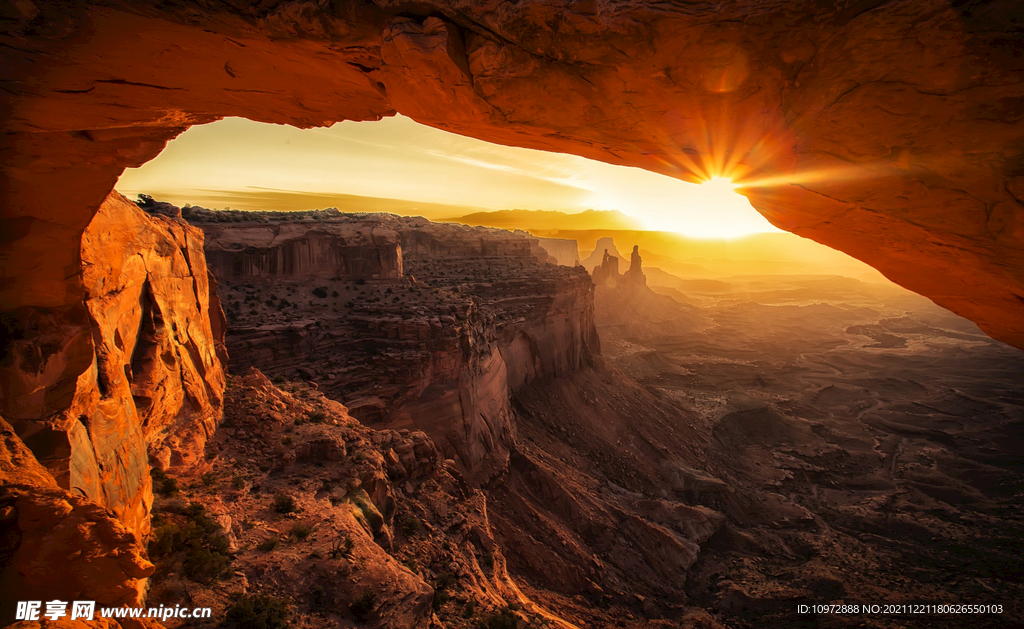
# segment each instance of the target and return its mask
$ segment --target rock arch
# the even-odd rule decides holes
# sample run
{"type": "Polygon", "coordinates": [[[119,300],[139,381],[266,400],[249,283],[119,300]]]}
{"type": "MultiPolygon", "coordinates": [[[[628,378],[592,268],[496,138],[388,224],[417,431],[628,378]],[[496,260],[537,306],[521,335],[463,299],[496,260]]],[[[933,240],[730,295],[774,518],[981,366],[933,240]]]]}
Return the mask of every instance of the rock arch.
{"type": "Polygon", "coordinates": [[[20,1],[0,6],[4,134],[0,139],[2,273],[0,299],[9,335],[31,333],[21,324],[41,309],[70,321],[80,317],[82,293],[78,243],[88,222],[124,168],[144,163],[187,127],[231,115],[310,128],[347,119],[370,120],[400,112],[426,124],[499,143],[568,152],[693,180],[723,173],[757,185],[745,189],[753,205],[775,224],[861,258],[901,284],[974,321],[994,337],[1024,348],[1024,59],[1020,55],[1024,9],[1012,0],[988,2],[849,0],[842,2],[738,0],[712,5],[603,0],[366,2],[286,1],[175,2],[152,6],[125,0],[87,0],[72,6],[50,0],[20,1]]]}

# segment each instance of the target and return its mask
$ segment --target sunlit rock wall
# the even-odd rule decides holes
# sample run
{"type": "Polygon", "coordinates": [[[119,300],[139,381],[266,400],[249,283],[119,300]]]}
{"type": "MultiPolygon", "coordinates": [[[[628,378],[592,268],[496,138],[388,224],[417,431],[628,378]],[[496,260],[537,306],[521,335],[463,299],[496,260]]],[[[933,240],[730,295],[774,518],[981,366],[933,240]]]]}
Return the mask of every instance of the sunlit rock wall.
{"type": "Polygon", "coordinates": [[[163,467],[190,468],[203,464],[203,446],[220,416],[225,374],[217,355],[224,347],[211,326],[210,282],[202,250],[202,233],[180,220],[147,216],[135,205],[114,192],[104,202],[83,235],[81,247],[83,306],[43,316],[32,312],[26,318],[6,317],[5,324],[15,339],[2,367],[2,412],[62,488],[111,509],[129,529],[141,535],[148,532],[151,500],[150,459],[163,467]]]}

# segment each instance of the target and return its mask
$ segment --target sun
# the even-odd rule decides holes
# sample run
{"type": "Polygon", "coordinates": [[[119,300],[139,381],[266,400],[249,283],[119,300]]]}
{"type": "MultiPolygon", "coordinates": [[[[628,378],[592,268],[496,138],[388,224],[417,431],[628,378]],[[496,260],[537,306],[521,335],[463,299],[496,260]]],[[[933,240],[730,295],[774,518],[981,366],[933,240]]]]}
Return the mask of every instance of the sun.
{"type": "Polygon", "coordinates": [[[737,194],[733,191],[740,186],[734,183],[727,177],[714,176],[700,184],[702,188],[707,190],[710,193],[714,193],[726,195],[731,194],[737,194]]]}

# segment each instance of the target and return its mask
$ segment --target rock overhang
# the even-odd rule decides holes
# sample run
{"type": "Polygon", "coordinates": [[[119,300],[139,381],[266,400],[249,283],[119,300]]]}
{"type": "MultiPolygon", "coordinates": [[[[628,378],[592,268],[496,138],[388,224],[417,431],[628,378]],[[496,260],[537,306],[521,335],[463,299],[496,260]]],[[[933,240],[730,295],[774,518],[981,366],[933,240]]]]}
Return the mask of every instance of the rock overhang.
{"type": "Polygon", "coordinates": [[[748,185],[741,190],[772,223],[863,259],[895,281],[976,322],[991,336],[1024,347],[1024,166],[1023,60],[1013,54],[1022,39],[1022,10],[1011,1],[953,7],[947,2],[839,4],[732,1],[713,8],[639,2],[434,2],[423,3],[317,4],[286,2],[214,6],[186,3],[163,9],[124,2],[86,3],[69,12],[53,2],[38,2],[6,20],[4,63],[7,85],[3,147],[4,309],[66,306],[80,301],[79,262],[73,245],[123,168],[145,162],[186,127],[229,116],[308,127],[402,113],[428,125],[503,144],[567,152],[692,180],[723,174],[748,185]]]}

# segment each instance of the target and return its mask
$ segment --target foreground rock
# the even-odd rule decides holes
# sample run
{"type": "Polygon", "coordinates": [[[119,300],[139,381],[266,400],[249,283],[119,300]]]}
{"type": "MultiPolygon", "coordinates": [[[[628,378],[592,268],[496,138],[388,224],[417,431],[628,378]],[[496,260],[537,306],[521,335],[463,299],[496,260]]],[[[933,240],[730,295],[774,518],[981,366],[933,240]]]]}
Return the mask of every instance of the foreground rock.
{"type": "Polygon", "coordinates": [[[79,253],[84,267],[82,304],[41,313],[23,309],[8,313],[5,322],[14,339],[2,366],[5,388],[2,403],[3,414],[64,489],[111,509],[126,526],[140,536],[146,536],[152,495],[149,474],[151,458],[159,467],[187,469],[202,464],[201,450],[219,418],[224,377],[218,352],[223,356],[223,320],[202,251],[202,232],[177,219],[147,215],[115,192],[105,200],[83,236],[79,253]]]}
{"type": "MultiPolygon", "coordinates": [[[[370,430],[353,419],[343,407],[306,384],[285,383],[279,388],[254,368],[229,384],[225,421],[207,450],[212,469],[201,477],[177,477],[182,492],[164,491],[155,511],[159,522],[151,549],[160,560],[149,603],[174,604],[186,589],[197,605],[213,607],[213,618],[236,617],[242,595],[269,597],[278,602],[297,626],[333,626],[355,622],[362,626],[391,629],[476,627],[500,616],[537,621],[546,617],[553,627],[571,627],[523,595],[509,577],[501,547],[494,541],[485,495],[464,485],[451,460],[444,460],[424,432],[370,430]],[[204,544],[216,550],[205,554],[195,548],[204,544]],[[188,532],[205,529],[205,536],[188,532]]],[[[192,626],[172,619],[167,626],[192,626]]]]}
{"type": "MultiPolygon", "coordinates": [[[[0,626],[13,621],[18,601],[39,600],[94,600],[98,607],[142,606],[147,578],[155,571],[137,537],[108,510],[60,488],[46,468],[41,465],[8,423],[0,418],[0,536],[4,541],[0,554],[0,626]]],[[[143,623],[126,621],[125,629],[142,629],[143,623]]],[[[20,627],[39,626],[34,623],[19,623],[20,627]]],[[[84,623],[67,623],[69,627],[84,626],[84,623]]],[[[146,627],[161,627],[156,623],[147,623],[146,627]]],[[[112,620],[107,626],[118,627],[112,620]]]]}

